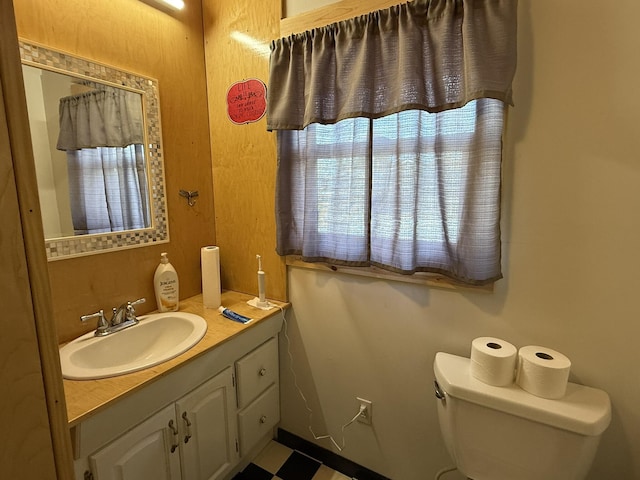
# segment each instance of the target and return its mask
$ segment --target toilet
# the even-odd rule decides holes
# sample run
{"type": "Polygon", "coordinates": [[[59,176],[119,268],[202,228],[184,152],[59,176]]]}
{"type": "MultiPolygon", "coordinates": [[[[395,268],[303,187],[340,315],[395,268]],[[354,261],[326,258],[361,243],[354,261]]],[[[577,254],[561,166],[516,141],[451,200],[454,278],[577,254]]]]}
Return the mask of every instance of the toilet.
{"type": "Polygon", "coordinates": [[[605,391],[569,382],[564,398],[554,400],[538,397],[527,392],[515,384],[504,387],[496,387],[477,380],[470,372],[470,359],[445,353],[438,352],[434,361],[435,385],[439,423],[446,447],[460,473],[472,480],[564,480],[583,479],[587,475],[599,444],[601,435],[609,425],[611,417],[611,407],[608,395],[605,391]]]}

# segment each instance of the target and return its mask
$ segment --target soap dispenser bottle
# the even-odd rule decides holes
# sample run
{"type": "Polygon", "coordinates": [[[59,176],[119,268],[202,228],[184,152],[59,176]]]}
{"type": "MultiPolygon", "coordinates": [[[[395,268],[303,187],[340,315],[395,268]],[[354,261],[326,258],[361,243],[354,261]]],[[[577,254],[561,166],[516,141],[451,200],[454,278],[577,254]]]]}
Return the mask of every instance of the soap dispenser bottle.
{"type": "Polygon", "coordinates": [[[157,268],[154,275],[154,285],[157,305],[159,312],[177,311],[179,306],[179,282],[176,270],[169,261],[166,253],[161,253],[161,261],[157,268]]]}

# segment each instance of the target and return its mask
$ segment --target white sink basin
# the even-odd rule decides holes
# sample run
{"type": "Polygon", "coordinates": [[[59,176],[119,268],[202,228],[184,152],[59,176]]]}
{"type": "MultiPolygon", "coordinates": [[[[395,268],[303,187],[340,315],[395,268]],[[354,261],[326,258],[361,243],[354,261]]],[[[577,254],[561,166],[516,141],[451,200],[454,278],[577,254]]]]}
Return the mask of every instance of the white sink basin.
{"type": "Polygon", "coordinates": [[[144,369],[159,364],[177,356],[194,346],[206,334],[207,324],[203,318],[197,315],[181,312],[167,312],[138,317],[140,322],[136,325],[103,337],[96,337],[93,332],[81,336],[60,348],[60,356],[63,376],[68,379],[80,380],[104,378],[125,374],[144,369]]]}

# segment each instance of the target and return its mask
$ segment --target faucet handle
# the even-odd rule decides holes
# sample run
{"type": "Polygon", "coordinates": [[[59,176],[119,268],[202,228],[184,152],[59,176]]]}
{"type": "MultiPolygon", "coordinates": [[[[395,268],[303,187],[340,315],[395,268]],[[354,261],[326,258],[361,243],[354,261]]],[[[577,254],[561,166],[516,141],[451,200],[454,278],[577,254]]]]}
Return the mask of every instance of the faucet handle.
{"type": "Polygon", "coordinates": [[[102,309],[97,312],[92,314],[84,315],[83,314],[80,318],[82,322],[85,322],[91,319],[95,318],[99,318],[100,320],[104,319],[104,312],[102,309]]]}
{"type": "Polygon", "coordinates": [[[97,312],[92,314],[84,315],[80,317],[81,321],[85,322],[91,319],[96,318],[98,319],[97,328],[95,334],[99,335],[104,332],[108,329],[109,325],[104,315],[104,311],[102,309],[97,312]]]}
{"type": "Polygon", "coordinates": [[[129,307],[130,306],[133,306],[144,303],[146,302],[146,298],[142,297],[132,302],[128,302],[129,307]]]}
{"type": "Polygon", "coordinates": [[[141,298],[132,302],[128,301],[122,304],[118,307],[112,307],[112,317],[109,323],[111,327],[115,327],[121,324],[126,321],[137,322],[134,305],[137,305],[145,302],[147,300],[145,298],[141,298]]]}
{"type": "Polygon", "coordinates": [[[126,316],[128,320],[132,320],[136,319],[135,314],[135,310],[134,306],[137,305],[147,302],[145,297],[139,299],[132,302],[127,302],[126,312],[126,316]]]}

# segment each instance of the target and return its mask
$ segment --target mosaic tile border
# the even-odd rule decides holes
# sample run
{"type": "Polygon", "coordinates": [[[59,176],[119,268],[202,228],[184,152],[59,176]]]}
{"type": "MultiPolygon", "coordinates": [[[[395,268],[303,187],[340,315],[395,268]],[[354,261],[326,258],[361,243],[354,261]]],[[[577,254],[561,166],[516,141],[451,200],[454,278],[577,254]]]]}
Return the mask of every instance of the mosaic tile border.
{"type": "Polygon", "coordinates": [[[19,40],[22,63],[78,77],[102,82],[135,90],[142,94],[146,131],[146,153],[150,180],[152,227],[147,229],[116,232],[106,234],[86,235],[45,240],[46,255],[49,261],[94,254],[122,248],[133,248],[155,244],[169,242],[164,173],[164,167],[158,84],[157,80],[122,70],[23,40],[19,40]]]}

